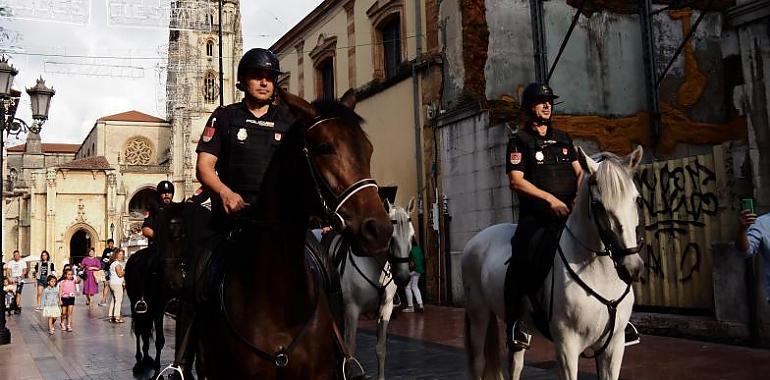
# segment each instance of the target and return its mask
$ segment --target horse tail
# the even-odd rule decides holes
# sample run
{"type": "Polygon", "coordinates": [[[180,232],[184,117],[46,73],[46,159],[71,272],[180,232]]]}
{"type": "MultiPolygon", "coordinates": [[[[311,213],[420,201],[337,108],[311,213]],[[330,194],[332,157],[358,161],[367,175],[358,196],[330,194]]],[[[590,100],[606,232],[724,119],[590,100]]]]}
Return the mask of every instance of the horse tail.
{"type": "Polygon", "coordinates": [[[487,365],[485,367],[483,379],[497,379],[501,377],[502,369],[500,358],[500,348],[498,322],[497,318],[494,313],[490,311],[487,324],[484,348],[484,353],[487,365]]]}
{"type": "Polygon", "coordinates": [[[500,357],[500,345],[498,323],[497,318],[493,312],[489,310],[489,314],[486,320],[486,326],[482,326],[484,329],[484,336],[479,338],[484,339],[483,352],[483,373],[480,379],[474,378],[473,370],[476,366],[476,361],[481,360],[476,354],[471,341],[472,332],[470,316],[466,310],[465,316],[464,329],[464,343],[467,356],[467,364],[473,380],[499,380],[503,379],[501,362],[500,357]]]}

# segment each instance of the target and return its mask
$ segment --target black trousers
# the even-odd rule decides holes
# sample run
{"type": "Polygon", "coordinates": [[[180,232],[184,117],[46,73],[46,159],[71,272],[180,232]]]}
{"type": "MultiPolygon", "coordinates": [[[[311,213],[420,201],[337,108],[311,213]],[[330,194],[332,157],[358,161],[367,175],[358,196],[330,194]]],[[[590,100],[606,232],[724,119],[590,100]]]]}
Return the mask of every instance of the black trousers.
{"type": "Polygon", "coordinates": [[[520,319],[523,312],[524,297],[535,292],[539,289],[552,266],[563,228],[566,222],[566,218],[561,218],[549,213],[536,214],[532,213],[525,213],[520,216],[518,227],[511,241],[512,253],[507,269],[504,294],[505,299],[506,319],[509,331],[513,322],[520,319]]]}

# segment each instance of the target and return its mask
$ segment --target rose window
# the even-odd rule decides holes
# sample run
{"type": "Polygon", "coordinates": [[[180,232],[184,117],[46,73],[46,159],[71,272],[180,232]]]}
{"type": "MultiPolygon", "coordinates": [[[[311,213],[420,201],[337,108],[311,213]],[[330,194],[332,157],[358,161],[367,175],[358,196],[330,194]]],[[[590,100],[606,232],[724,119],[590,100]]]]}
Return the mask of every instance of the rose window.
{"type": "Polygon", "coordinates": [[[129,165],[149,165],[152,155],[152,148],[149,142],[143,139],[133,139],[127,143],[124,153],[125,163],[129,165]]]}

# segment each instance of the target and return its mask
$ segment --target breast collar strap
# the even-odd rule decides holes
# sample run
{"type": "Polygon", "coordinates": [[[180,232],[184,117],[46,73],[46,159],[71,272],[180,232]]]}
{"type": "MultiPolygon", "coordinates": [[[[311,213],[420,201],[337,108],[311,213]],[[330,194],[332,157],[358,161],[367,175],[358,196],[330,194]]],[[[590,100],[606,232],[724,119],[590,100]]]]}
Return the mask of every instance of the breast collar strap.
{"type": "Polygon", "coordinates": [[[343,205],[360,191],[370,187],[378,191],[378,186],[375,180],[371,178],[364,178],[353,183],[338,195],[332,189],[316,169],[311,160],[307,140],[307,133],[314,128],[320,126],[327,121],[338,119],[338,117],[330,117],[316,120],[305,130],[305,134],[303,151],[314,183],[316,192],[320,202],[329,219],[338,221],[339,224],[336,229],[341,233],[346,227],[345,219],[339,212],[343,205]],[[334,203],[330,206],[323,194],[322,188],[334,197],[334,203]]]}

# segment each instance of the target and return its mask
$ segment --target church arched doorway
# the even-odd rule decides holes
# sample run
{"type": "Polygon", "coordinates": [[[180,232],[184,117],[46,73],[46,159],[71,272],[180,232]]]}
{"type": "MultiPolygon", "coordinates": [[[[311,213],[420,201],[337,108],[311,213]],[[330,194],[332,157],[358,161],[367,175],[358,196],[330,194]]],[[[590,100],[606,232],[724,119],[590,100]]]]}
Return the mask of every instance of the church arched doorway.
{"type": "Polygon", "coordinates": [[[87,230],[83,229],[78,229],[72,236],[70,239],[70,258],[69,262],[73,264],[79,264],[84,257],[88,255],[88,251],[92,246],[93,238],[87,230]]]}
{"type": "Polygon", "coordinates": [[[128,210],[131,218],[144,218],[146,211],[150,210],[158,201],[158,196],[156,190],[149,188],[145,188],[135,193],[129,202],[128,210]]]}

